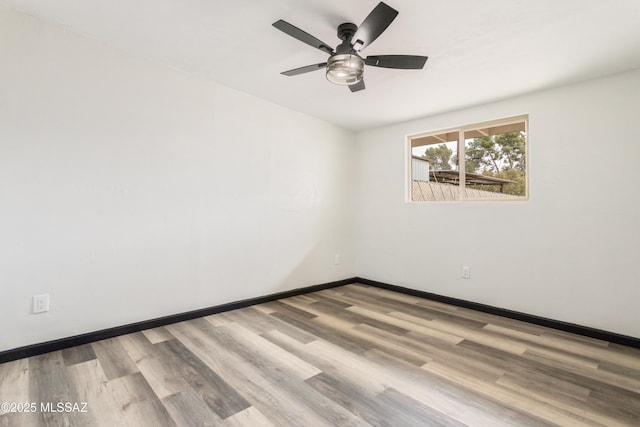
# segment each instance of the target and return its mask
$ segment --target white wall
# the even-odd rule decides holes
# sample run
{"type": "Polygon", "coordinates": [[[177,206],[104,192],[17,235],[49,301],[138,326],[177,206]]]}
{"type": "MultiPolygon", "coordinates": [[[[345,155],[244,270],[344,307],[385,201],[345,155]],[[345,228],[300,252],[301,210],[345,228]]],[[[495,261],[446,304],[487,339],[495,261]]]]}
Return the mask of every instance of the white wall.
{"type": "Polygon", "coordinates": [[[152,64],[0,6],[0,297],[0,351],[12,348],[233,301],[355,276],[355,264],[352,214],[354,135],[337,127],[232,90],[152,64]],[[30,314],[31,296],[40,293],[51,294],[51,312],[37,315],[30,314]],[[342,254],[342,265],[333,266],[335,252],[342,254]]]}
{"type": "Polygon", "coordinates": [[[639,216],[640,146],[637,142],[640,71],[360,133],[355,146],[353,133],[212,83],[166,69],[0,6],[0,351],[7,349],[309,285],[358,276],[640,337],[637,307],[640,296],[639,216]],[[520,202],[405,204],[405,135],[525,113],[530,115],[530,201],[520,202]],[[40,293],[51,294],[51,312],[30,315],[31,296],[40,293]],[[470,282],[459,278],[463,262],[473,268],[470,282]],[[335,252],[342,253],[342,265],[332,265],[335,252]]]}
{"type": "Polygon", "coordinates": [[[638,309],[640,298],[640,148],[638,129],[640,98],[640,70],[629,73],[401,124],[363,132],[357,136],[356,152],[358,157],[356,230],[357,276],[629,335],[640,338],[640,317],[638,309]],[[530,200],[526,202],[405,203],[405,135],[528,113],[530,120],[529,145],[530,200]],[[460,279],[462,263],[471,265],[471,280],[460,279]]]}

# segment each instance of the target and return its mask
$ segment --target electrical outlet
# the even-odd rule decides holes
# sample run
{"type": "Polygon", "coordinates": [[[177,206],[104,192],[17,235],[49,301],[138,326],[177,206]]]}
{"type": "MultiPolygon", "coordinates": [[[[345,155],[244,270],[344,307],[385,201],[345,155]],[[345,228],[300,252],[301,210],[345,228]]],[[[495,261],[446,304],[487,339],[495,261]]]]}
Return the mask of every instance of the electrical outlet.
{"type": "Polygon", "coordinates": [[[462,269],[461,277],[465,279],[470,279],[470,266],[464,265],[463,264],[462,269]]]}
{"type": "Polygon", "coordinates": [[[338,253],[337,252],[334,256],[334,265],[340,265],[341,263],[341,255],[338,253]]]}
{"type": "Polygon", "coordinates": [[[49,294],[42,294],[40,295],[34,295],[32,300],[33,304],[32,309],[33,314],[43,313],[49,311],[49,294]]]}

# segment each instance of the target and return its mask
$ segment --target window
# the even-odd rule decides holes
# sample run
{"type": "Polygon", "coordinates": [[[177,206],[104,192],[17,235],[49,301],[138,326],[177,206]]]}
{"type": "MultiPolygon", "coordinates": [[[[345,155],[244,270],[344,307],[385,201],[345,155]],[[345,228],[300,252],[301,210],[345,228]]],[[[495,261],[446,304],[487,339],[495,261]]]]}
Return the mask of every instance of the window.
{"type": "Polygon", "coordinates": [[[408,138],[410,146],[409,177],[410,201],[418,202],[429,201],[490,200],[528,200],[527,161],[527,139],[528,119],[527,115],[513,118],[465,126],[457,128],[412,136],[408,138]]]}

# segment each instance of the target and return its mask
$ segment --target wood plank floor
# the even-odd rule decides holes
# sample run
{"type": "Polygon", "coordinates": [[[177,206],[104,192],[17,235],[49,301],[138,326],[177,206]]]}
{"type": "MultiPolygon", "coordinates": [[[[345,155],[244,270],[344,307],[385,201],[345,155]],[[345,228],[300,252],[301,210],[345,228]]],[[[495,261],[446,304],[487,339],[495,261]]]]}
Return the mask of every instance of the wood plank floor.
{"type": "Polygon", "coordinates": [[[35,403],[35,413],[0,412],[0,426],[432,426],[541,426],[545,425],[640,426],[640,350],[634,349],[372,287],[354,284],[166,326],[0,365],[0,402],[35,403]]]}

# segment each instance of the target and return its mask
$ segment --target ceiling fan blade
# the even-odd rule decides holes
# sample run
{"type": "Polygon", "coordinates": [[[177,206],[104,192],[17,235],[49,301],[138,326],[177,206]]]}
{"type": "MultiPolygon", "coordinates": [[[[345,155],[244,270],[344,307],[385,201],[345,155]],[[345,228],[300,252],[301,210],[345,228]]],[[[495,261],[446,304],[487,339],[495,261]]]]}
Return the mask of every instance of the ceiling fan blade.
{"type": "Polygon", "coordinates": [[[428,57],[423,56],[403,55],[378,55],[374,56],[369,56],[365,58],[365,64],[367,65],[385,68],[402,69],[422,69],[427,61],[428,57]]]}
{"type": "Polygon", "coordinates": [[[293,76],[318,70],[326,67],[327,63],[325,61],[324,63],[320,63],[306,66],[286,71],[282,72],[281,74],[288,76],[293,76]]]}
{"type": "Polygon", "coordinates": [[[398,11],[392,8],[383,2],[380,2],[365,19],[356,32],[352,39],[352,43],[355,50],[358,51],[362,50],[370,44],[382,34],[395,18],[398,14],[398,11]]]}
{"type": "Polygon", "coordinates": [[[359,82],[351,85],[349,85],[349,90],[350,88],[351,92],[355,92],[366,89],[365,88],[365,84],[363,79],[362,78],[359,82]]]}
{"type": "Polygon", "coordinates": [[[287,22],[283,20],[279,20],[271,25],[282,31],[290,36],[311,46],[330,54],[334,53],[333,49],[325,43],[313,36],[309,34],[287,22]]]}

